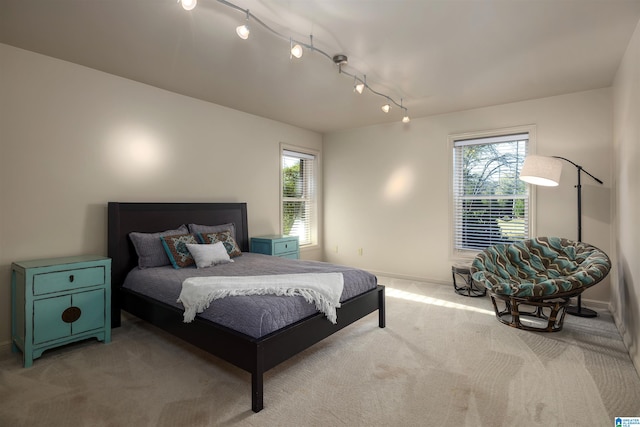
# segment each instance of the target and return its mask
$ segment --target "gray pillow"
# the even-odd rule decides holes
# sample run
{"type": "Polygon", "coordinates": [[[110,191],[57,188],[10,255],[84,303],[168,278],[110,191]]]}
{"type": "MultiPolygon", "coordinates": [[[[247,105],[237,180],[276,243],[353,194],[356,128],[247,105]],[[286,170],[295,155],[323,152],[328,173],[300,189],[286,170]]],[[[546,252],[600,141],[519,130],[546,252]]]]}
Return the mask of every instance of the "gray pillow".
{"type": "Polygon", "coordinates": [[[187,228],[184,224],[174,230],[168,230],[160,232],[152,233],[133,232],[129,233],[131,239],[138,255],[138,264],[139,268],[146,268],[162,266],[172,264],[164,249],[160,236],[189,233],[187,228]]]}
{"type": "Polygon", "coordinates": [[[191,233],[198,234],[217,233],[227,231],[229,231],[234,239],[236,239],[235,227],[235,223],[226,223],[228,224],[216,225],[208,225],[188,224],[189,232],[191,233]]]}

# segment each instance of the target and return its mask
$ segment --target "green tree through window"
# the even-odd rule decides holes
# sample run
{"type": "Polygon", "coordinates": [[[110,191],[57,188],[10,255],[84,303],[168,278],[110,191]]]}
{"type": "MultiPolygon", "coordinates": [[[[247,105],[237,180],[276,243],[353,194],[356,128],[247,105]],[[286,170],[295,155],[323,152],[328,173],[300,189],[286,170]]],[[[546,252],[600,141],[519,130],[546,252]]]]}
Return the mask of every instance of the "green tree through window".
{"type": "Polygon", "coordinates": [[[313,229],[315,225],[316,169],[316,155],[288,150],[283,150],[282,157],[282,234],[298,236],[300,245],[307,245],[313,243],[313,229]]]}
{"type": "Polygon", "coordinates": [[[287,200],[293,198],[298,199],[301,197],[300,186],[300,161],[296,161],[293,165],[283,167],[283,234],[289,235],[296,219],[301,219],[304,213],[303,202],[287,200]]]}
{"type": "Polygon", "coordinates": [[[519,134],[494,137],[454,141],[454,203],[454,245],[456,250],[481,250],[492,244],[510,242],[528,237],[529,231],[528,204],[528,187],[518,178],[527,150],[528,134],[519,134]]]}

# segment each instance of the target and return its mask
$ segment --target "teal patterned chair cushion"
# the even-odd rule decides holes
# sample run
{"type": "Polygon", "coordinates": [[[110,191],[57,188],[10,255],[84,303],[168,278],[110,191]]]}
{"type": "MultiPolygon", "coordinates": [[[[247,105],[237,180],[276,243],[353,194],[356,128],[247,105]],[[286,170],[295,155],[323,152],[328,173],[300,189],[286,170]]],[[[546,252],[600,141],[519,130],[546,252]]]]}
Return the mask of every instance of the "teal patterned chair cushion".
{"type": "Polygon", "coordinates": [[[471,266],[471,271],[473,280],[484,285],[493,294],[517,297],[542,297],[579,292],[601,281],[610,271],[611,263],[608,256],[601,250],[589,244],[556,237],[539,237],[510,244],[501,244],[489,247],[476,256],[471,266]]]}

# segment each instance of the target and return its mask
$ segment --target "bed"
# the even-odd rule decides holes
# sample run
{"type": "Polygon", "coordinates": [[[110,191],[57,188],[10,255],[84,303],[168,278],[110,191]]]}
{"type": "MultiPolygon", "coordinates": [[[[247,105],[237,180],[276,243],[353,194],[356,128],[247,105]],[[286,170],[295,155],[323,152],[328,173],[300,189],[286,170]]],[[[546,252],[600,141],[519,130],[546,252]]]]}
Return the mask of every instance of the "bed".
{"type": "Polygon", "coordinates": [[[376,284],[374,288],[344,300],[337,310],[337,321],[334,325],[321,313],[317,311],[302,319],[262,336],[241,332],[199,315],[190,323],[183,323],[184,310],[174,304],[156,299],[130,288],[123,286],[129,273],[137,268],[138,256],[128,234],[132,232],[157,232],[176,228],[182,224],[205,224],[212,225],[233,223],[235,227],[235,239],[242,253],[249,253],[246,203],[130,203],[108,202],[108,255],[112,260],[112,327],[119,327],[122,309],[244,370],[251,374],[251,408],[255,413],[263,409],[263,376],[265,372],[327,337],[373,312],[378,311],[378,327],[385,328],[385,286],[376,284]]]}

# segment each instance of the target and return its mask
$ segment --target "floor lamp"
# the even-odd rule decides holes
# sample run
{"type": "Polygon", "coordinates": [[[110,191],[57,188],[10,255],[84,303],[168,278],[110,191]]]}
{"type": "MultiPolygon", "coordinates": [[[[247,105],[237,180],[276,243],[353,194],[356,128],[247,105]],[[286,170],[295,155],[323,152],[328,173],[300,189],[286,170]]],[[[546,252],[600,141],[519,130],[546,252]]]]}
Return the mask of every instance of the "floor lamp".
{"type": "MultiPolygon", "coordinates": [[[[562,157],[556,156],[547,157],[534,155],[529,155],[525,159],[520,175],[520,179],[530,184],[546,186],[558,186],[562,169],[562,164],[561,160],[571,163],[577,170],[577,208],[578,221],[577,229],[578,241],[582,241],[582,208],[581,185],[581,174],[584,172],[600,184],[604,182],[597,178],[572,161],[562,157]]],[[[577,305],[568,307],[566,312],[570,314],[582,317],[597,317],[597,311],[582,307],[581,300],[581,295],[577,296],[577,305]]]]}

